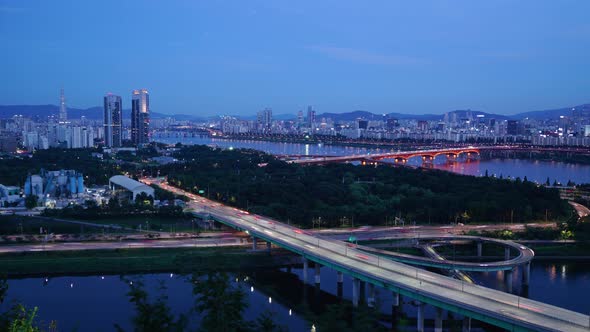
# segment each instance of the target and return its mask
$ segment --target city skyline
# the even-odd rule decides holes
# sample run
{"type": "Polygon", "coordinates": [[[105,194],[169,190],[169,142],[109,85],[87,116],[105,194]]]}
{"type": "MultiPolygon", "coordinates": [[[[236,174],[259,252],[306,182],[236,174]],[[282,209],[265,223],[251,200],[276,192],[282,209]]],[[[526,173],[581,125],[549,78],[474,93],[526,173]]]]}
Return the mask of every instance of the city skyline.
{"type": "Polygon", "coordinates": [[[379,113],[438,114],[457,109],[472,109],[491,113],[508,114],[588,103],[590,67],[586,54],[589,49],[590,30],[584,16],[590,5],[582,2],[567,7],[549,2],[494,3],[490,4],[463,2],[451,4],[395,4],[380,2],[370,7],[361,5],[305,2],[297,5],[281,3],[245,3],[229,5],[213,3],[174,3],[165,5],[109,2],[72,4],[32,2],[25,5],[8,2],[0,7],[0,40],[10,50],[0,68],[11,79],[0,86],[4,92],[0,98],[2,105],[37,104],[54,104],[56,90],[62,87],[68,91],[68,106],[83,108],[97,106],[104,91],[126,96],[129,86],[149,86],[156,97],[152,109],[162,113],[207,116],[219,114],[246,115],[270,106],[275,114],[294,114],[311,104],[320,112],[340,113],[358,109],[379,113]],[[137,20],[132,17],[140,17],[163,23],[143,27],[140,34],[136,33],[137,20]],[[108,14],[114,23],[108,26],[92,23],[108,14]],[[217,17],[223,17],[225,23],[219,26],[217,17]],[[132,9],[142,15],[128,16],[132,9]]]}

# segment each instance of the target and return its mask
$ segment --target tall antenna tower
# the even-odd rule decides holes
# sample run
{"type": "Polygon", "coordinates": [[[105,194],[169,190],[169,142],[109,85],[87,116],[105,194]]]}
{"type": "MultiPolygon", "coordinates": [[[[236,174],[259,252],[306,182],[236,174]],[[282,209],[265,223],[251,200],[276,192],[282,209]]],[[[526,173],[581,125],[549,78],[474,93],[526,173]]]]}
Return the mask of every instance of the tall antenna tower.
{"type": "Polygon", "coordinates": [[[65,99],[64,90],[65,89],[61,88],[60,93],[60,103],[59,118],[59,122],[64,122],[64,124],[67,120],[67,111],[65,103],[65,99]]]}

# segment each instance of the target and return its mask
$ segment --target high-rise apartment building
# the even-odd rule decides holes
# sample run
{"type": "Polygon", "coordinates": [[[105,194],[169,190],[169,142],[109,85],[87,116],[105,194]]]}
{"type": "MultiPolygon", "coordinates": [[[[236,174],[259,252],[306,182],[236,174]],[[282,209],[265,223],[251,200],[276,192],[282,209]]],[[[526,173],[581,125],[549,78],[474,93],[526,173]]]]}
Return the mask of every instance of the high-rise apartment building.
{"type": "Polygon", "coordinates": [[[269,108],[265,108],[265,109],[257,113],[257,126],[259,131],[262,132],[270,132],[270,130],[272,126],[272,110],[269,108]]]}
{"type": "Polygon", "coordinates": [[[149,143],[149,125],[150,121],[149,112],[149,95],[147,89],[142,89],[140,90],[133,90],[132,95],[131,124],[131,140],[136,145],[140,145],[149,143]]]}
{"type": "Polygon", "coordinates": [[[300,126],[304,124],[304,120],[303,111],[301,110],[298,111],[297,120],[297,124],[300,126]]]}
{"type": "Polygon", "coordinates": [[[120,147],[122,139],[122,101],[121,97],[109,93],[104,98],[104,139],[106,147],[120,147]]]}
{"type": "Polygon", "coordinates": [[[314,129],[316,118],[315,120],[316,114],[315,110],[313,110],[312,106],[308,106],[307,113],[307,126],[312,130],[314,129]]]}

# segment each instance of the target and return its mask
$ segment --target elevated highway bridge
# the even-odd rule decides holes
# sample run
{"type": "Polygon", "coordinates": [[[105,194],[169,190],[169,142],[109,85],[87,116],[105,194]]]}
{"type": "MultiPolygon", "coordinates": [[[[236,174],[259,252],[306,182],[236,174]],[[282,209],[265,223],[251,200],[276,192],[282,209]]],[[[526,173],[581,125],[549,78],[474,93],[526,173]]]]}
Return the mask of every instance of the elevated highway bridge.
{"type": "MultiPolygon", "coordinates": [[[[435,331],[442,331],[442,309],[513,331],[590,331],[590,318],[586,315],[480,286],[471,284],[393,261],[361,250],[341,241],[326,239],[303,230],[289,226],[267,217],[255,215],[199,197],[161,182],[161,188],[190,197],[189,205],[193,210],[208,213],[212,219],[235,229],[246,232],[255,239],[265,241],[269,250],[273,244],[302,256],[304,267],[304,279],[307,279],[308,261],[316,262],[315,283],[320,284],[319,265],[330,267],[338,272],[338,282],[342,282],[342,273],[353,277],[353,305],[358,305],[360,282],[366,282],[369,287],[369,296],[374,296],[374,288],[379,287],[394,293],[394,302],[401,295],[414,299],[418,304],[417,331],[424,331],[424,305],[429,304],[437,307],[437,315],[435,319],[435,331]]],[[[147,184],[153,182],[146,179],[147,184]]]]}

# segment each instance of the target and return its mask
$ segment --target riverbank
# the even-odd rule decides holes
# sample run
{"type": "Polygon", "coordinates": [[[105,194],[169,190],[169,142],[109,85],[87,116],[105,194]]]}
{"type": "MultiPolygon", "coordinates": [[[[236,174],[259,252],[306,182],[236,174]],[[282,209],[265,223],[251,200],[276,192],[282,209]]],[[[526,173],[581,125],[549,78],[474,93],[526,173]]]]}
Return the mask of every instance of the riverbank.
{"type": "Polygon", "coordinates": [[[238,270],[250,268],[256,268],[284,266],[297,263],[297,257],[280,250],[274,250],[272,256],[265,252],[254,252],[241,248],[225,248],[210,248],[188,249],[181,248],[167,249],[124,249],[93,251],[28,252],[24,253],[0,255],[0,274],[6,277],[21,277],[33,275],[44,275],[48,276],[65,275],[118,274],[135,273],[176,272],[176,273],[217,270],[238,270]]]}

